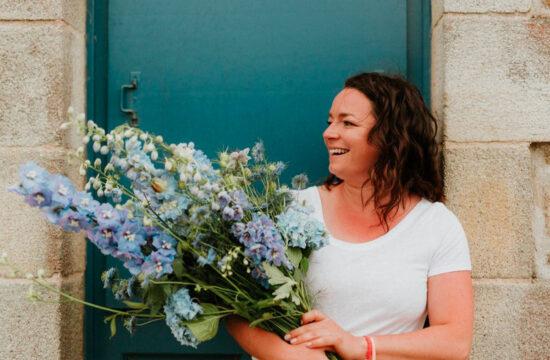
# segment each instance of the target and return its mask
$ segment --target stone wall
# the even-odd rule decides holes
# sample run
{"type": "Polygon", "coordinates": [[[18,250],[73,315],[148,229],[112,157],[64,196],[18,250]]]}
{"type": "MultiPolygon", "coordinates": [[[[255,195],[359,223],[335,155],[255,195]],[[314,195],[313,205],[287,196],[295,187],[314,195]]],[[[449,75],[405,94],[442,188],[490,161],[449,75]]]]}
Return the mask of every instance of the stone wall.
{"type": "Polygon", "coordinates": [[[548,359],[550,355],[550,0],[432,0],[432,107],[443,124],[445,168],[445,184],[448,206],[461,220],[469,240],[472,259],[475,299],[475,320],[472,359],[548,359]]]}
{"type": "MultiPolygon", "coordinates": [[[[75,166],[67,166],[66,155],[77,143],[75,134],[68,134],[59,130],[59,125],[67,119],[66,111],[71,103],[77,112],[84,112],[86,97],[86,0],[0,0],[0,205],[0,252],[8,253],[8,260],[26,272],[35,272],[40,268],[44,269],[47,283],[83,299],[84,293],[85,239],[51,225],[34,209],[23,203],[21,197],[4,191],[5,187],[17,182],[17,167],[28,161],[33,161],[53,172],[62,172],[81,185],[82,181],[75,166]]],[[[25,297],[31,281],[23,275],[14,277],[4,266],[0,268],[0,359],[66,359],[75,360],[83,358],[83,308],[72,304],[33,304],[25,297]]],[[[59,300],[55,295],[47,294],[49,300],[59,300]]]]}
{"type": "MultiPolygon", "coordinates": [[[[471,359],[548,359],[550,348],[550,0],[432,0],[432,105],[443,126],[447,204],[462,221],[470,243],[475,293],[475,333],[471,359]]],[[[63,172],[78,182],[77,169],[66,164],[66,153],[77,145],[74,135],[62,133],[58,127],[66,118],[66,110],[71,103],[79,113],[84,111],[86,97],[85,40],[85,0],[0,0],[0,170],[0,190],[15,182],[18,165],[31,160],[51,171],[63,172]]],[[[0,359],[82,359],[84,334],[82,308],[74,305],[32,304],[24,297],[30,281],[0,270],[0,359]]],[[[18,196],[0,191],[0,252],[7,251],[10,260],[25,271],[45,270],[48,283],[82,298],[84,288],[85,240],[51,226],[33,209],[24,204],[18,196]]]]}

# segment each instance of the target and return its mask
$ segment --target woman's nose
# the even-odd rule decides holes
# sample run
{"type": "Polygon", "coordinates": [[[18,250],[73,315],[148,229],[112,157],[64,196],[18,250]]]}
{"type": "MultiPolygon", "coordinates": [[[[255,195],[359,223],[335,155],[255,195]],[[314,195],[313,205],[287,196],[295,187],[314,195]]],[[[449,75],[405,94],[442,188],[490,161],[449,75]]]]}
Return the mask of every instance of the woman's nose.
{"type": "Polygon", "coordinates": [[[337,129],[331,124],[330,124],[323,133],[323,137],[326,139],[337,138],[339,135],[337,129]]]}

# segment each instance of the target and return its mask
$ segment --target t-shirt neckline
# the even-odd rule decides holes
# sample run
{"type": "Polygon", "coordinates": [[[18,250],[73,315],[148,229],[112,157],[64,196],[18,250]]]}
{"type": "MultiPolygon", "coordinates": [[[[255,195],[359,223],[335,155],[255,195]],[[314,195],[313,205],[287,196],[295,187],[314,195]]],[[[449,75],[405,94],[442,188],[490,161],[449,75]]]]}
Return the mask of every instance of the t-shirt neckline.
{"type": "MultiPolygon", "coordinates": [[[[387,242],[391,239],[396,237],[396,235],[406,228],[408,224],[417,219],[419,213],[424,206],[429,201],[424,198],[422,198],[406,216],[402,219],[392,228],[386,233],[376,238],[366,242],[356,243],[342,240],[334,237],[328,232],[330,244],[338,247],[357,250],[358,249],[370,248],[387,242]]],[[[318,210],[315,211],[318,218],[326,227],[320,194],[319,187],[314,187],[315,193],[315,199],[318,210]]]]}

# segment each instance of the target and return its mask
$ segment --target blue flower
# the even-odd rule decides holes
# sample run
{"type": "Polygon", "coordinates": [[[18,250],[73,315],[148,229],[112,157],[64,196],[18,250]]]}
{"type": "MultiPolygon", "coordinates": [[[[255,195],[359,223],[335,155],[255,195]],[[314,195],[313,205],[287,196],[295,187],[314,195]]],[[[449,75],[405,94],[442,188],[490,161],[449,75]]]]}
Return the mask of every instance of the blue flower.
{"type": "Polygon", "coordinates": [[[26,195],[24,201],[28,204],[34,207],[42,207],[40,208],[51,206],[52,202],[52,192],[48,188],[41,186],[36,185],[25,189],[26,195]]]}
{"type": "Polygon", "coordinates": [[[112,267],[111,268],[103,272],[102,276],[103,284],[104,288],[107,289],[108,288],[112,288],[113,284],[115,278],[119,276],[118,270],[116,268],[112,267]]]}
{"type": "Polygon", "coordinates": [[[119,225],[121,220],[119,212],[111,205],[107,203],[97,206],[94,210],[94,214],[96,219],[99,224],[104,226],[119,225]]]}
{"type": "Polygon", "coordinates": [[[173,271],[172,267],[172,263],[174,259],[174,256],[167,256],[165,252],[159,251],[155,251],[150,254],[145,260],[142,266],[142,269],[145,275],[153,275],[158,278],[165,274],[169,274],[173,271]]]}
{"type": "Polygon", "coordinates": [[[183,345],[196,348],[199,342],[186,326],[180,325],[184,321],[194,320],[198,315],[203,313],[202,307],[191,299],[188,289],[181,288],[167,299],[164,309],[166,316],[165,320],[175,338],[183,345]]]}
{"type": "Polygon", "coordinates": [[[138,221],[131,219],[127,219],[122,226],[118,240],[118,249],[123,252],[133,252],[137,253],[141,252],[140,247],[146,243],[145,236],[146,238],[146,233],[138,221]]]}
{"type": "Polygon", "coordinates": [[[78,191],[74,193],[72,204],[77,208],[78,212],[84,215],[89,215],[93,214],[97,206],[99,206],[99,202],[93,199],[92,195],[90,193],[82,191],[78,191]]]}
{"type": "Polygon", "coordinates": [[[291,206],[285,213],[277,215],[277,226],[287,239],[288,241],[288,245],[292,247],[299,247],[303,249],[307,247],[315,249],[318,249],[325,245],[328,241],[326,229],[321,222],[309,216],[307,208],[295,206],[291,206]]]}
{"type": "Polygon", "coordinates": [[[42,187],[49,181],[50,175],[47,171],[39,166],[33,162],[28,162],[21,166],[19,170],[19,176],[21,181],[21,185],[23,189],[29,189],[36,186],[42,187]]]}
{"type": "Polygon", "coordinates": [[[214,250],[215,249],[210,248],[208,252],[208,254],[206,258],[200,255],[197,261],[200,267],[211,264],[214,262],[216,253],[214,250]]]}
{"type": "Polygon", "coordinates": [[[108,255],[112,254],[117,248],[117,239],[119,236],[118,232],[119,232],[121,227],[120,224],[114,223],[108,224],[101,224],[87,232],[88,238],[100,249],[103,254],[108,255]]]}
{"type": "Polygon", "coordinates": [[[72,199],[74,195],[75,191],[74,187],[68,178],[60,174],[55,174],[50,177],[51,184],[50,186],[52,193],[52,204],[64,207],[68,207],[72,203],[72,199]]]}
{"type": "Polygon", "coordinates": [[[165,232],[161,232],[153,238],[153,244],[157,249],[160,252],[167,255],[171,255],[175,256],[176,252],[177,240],[173,237],[165,232]]]}
{"type": "Polygon", "coordinates": [[[92,225],[91,220],[87,217],[79,212],[74,211],[70,209],[66,209],[68,210],[64,211],[61,217],[58,221],[57,224],[66,230],[70,230],[78,232],[82,229],[89,229],[92,225]]]}

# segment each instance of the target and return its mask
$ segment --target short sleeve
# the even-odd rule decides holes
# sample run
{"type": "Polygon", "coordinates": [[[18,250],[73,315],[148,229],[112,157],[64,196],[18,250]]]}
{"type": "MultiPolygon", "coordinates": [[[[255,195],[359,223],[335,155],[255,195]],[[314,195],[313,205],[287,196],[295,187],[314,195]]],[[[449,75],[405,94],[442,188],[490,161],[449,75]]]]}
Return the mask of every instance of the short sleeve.
{"type": "Polygon", "coordinates": [[[433,253],[428,273],[428,277],[448,272],[464,270],[471,270],[471,263],[468,242],[464,231],[458,219],[453,213],[452,216],[451,230],[437,242],[433,253]]]}

